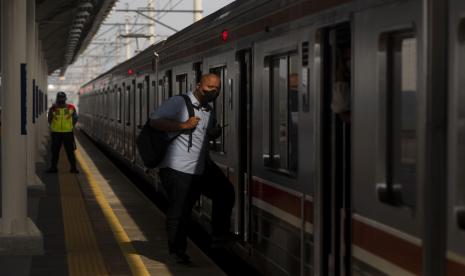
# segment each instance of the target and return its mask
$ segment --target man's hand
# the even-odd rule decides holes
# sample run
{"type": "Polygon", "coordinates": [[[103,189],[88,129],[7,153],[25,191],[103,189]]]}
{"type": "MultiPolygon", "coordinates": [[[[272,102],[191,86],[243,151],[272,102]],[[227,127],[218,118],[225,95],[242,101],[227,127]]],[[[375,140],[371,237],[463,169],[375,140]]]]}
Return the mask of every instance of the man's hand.
{"type": "Polygon", "coordinates": [[[183,123],[183,129],[194,129],[198,124],[200,120],[200,118],[198,117],[190,117],[187,121],[183,123]]]}

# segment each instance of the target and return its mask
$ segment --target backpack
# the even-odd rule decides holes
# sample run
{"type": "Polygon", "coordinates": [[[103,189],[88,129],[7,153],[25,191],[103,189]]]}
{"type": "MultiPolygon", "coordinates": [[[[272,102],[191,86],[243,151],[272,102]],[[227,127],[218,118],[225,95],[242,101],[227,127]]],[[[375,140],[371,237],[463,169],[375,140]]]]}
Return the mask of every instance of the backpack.
{"type": "MultiPolygon", "coordinates": [[[[166,154],[167,149],[171,142],[175,140],[181,133],[170,139],[167,132],[162,131],[155,129],[150,126],[150,119],[148,119],[137,138],[136,139],[136,145],[143,163],[146,168],[154,168],[158,166],[164,158],[166,154]]],[[[181,95],[185,102],[188,112],[189,117],[193,117],[195,115],[192,103],[188,95],[181,95]]],[[[189,149],[192,145],[192,134],[193,130],[188,130],[189,138],[189,149]]]]}

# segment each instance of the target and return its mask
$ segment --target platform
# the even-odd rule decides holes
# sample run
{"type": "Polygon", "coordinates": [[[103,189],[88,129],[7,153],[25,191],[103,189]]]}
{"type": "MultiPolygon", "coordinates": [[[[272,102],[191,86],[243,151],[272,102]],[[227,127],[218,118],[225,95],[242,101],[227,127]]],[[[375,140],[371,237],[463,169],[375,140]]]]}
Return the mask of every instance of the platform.
{"type": "Polygon", "coordinates": [[[41,256],[7,257],[0,257],[1,275],[210,275],[225,275],[213,262],[190,241],[187,250],[193,262],[188,266],[175,263],[169,258],[166,235],[164,214],[148,199],[132,185],[130,180],[125,177],[85,136],[78,135],[76,155],[80,174],[69,174],[69,167],[63,148],[60,155],[59,174],[45,174],[46,164],[39,164],[37,173],[46,186],[45,193],[41,195],[36,192],[30,192],[28,201],[29,214],[43,234],[45,255],[41,256]]]}

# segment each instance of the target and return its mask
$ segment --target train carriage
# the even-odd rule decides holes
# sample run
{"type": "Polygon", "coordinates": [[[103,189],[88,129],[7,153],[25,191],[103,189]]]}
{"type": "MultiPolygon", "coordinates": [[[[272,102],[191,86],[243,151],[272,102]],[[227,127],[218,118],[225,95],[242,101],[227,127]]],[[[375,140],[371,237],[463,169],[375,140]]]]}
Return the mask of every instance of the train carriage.
{"type": "MultiPolygon", "coordinates": [[[[428,1],[410,0],[361,0],[301,1],[258,0],[254,1],[237,1],[146,50],[82,86],[80,93],[81,129],[140,174],[158,186],[156,170],[145,170],[135,147],[135,138],[152,111],[168,98],[193,90],[201,75],[210,71],[221,77],[222,87],[213,110],[223,130],[222,136],[209,144],[211,156],[234,184],[236,195],[232,229],[240,239],[232,248],[267,275],[432,275],[442,266],[447,267],[447,275],[465,275],[465,197],[461,167],[464,163],[463,138],[463,78],[465,23],[465,5],[459,0],[448,0],[449,40],[440,51],[448,51],[448,93],[432,92],[429,72],[442,72],[427,61],[431,45],[439,44],[428,39],[441,25],[430,27],[429,16],[436,16],[428,1]],[[334,95],[345,86],[350,95],[350,107],[345,116],[334,113],[334,95]],[[441,185],[449,197],[430,194],[435,185],[441,185]],[[430,142],[447,135],[448,143],[444,149],[430,142]],[[431,182],[431,166],[436,166],[441,183],[431,182]],[[434,105],[447,101],[449,109],[441,114],[434,105]],[[441,175],[440,164],[446,164],[447,172],[441,175]],[[428,224],[442,219],[444,223],[428,224]],[[437,211],[429,207],[436,203],[437,211]]],[[[209,200],[202,197],[195,207],[194,217],[208,229],[211,207],[209,200]]]]}

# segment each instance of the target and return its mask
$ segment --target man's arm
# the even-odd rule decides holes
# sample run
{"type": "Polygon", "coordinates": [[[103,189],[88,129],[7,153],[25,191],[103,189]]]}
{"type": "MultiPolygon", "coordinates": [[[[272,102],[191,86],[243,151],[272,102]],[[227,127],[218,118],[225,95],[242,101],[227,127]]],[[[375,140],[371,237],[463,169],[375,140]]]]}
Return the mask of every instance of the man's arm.
{"type": "Polygon", "coordinates": [[[156,110],[151,114],[150,119],[150,126],[155,129],[166,132],[181,131],[195,128],[200,120],[198,117],[193,117],[188,119],[184,121],[186,117],[183,116],[186,106],[184,101],[181,97],[172,97],[166,101],[156,110]]]}
{"type": "Polygon", "coordinates": [[[195,128],[200,120],[200,118],[196,117],[191,117],[185,122],[178,122],[178,121],[161,118],[157,119],[151,119],[150,121],[150,125],[151,127],[161,131],[171,132],[174,131],[179,131],[193,129],[195,128]]]}

